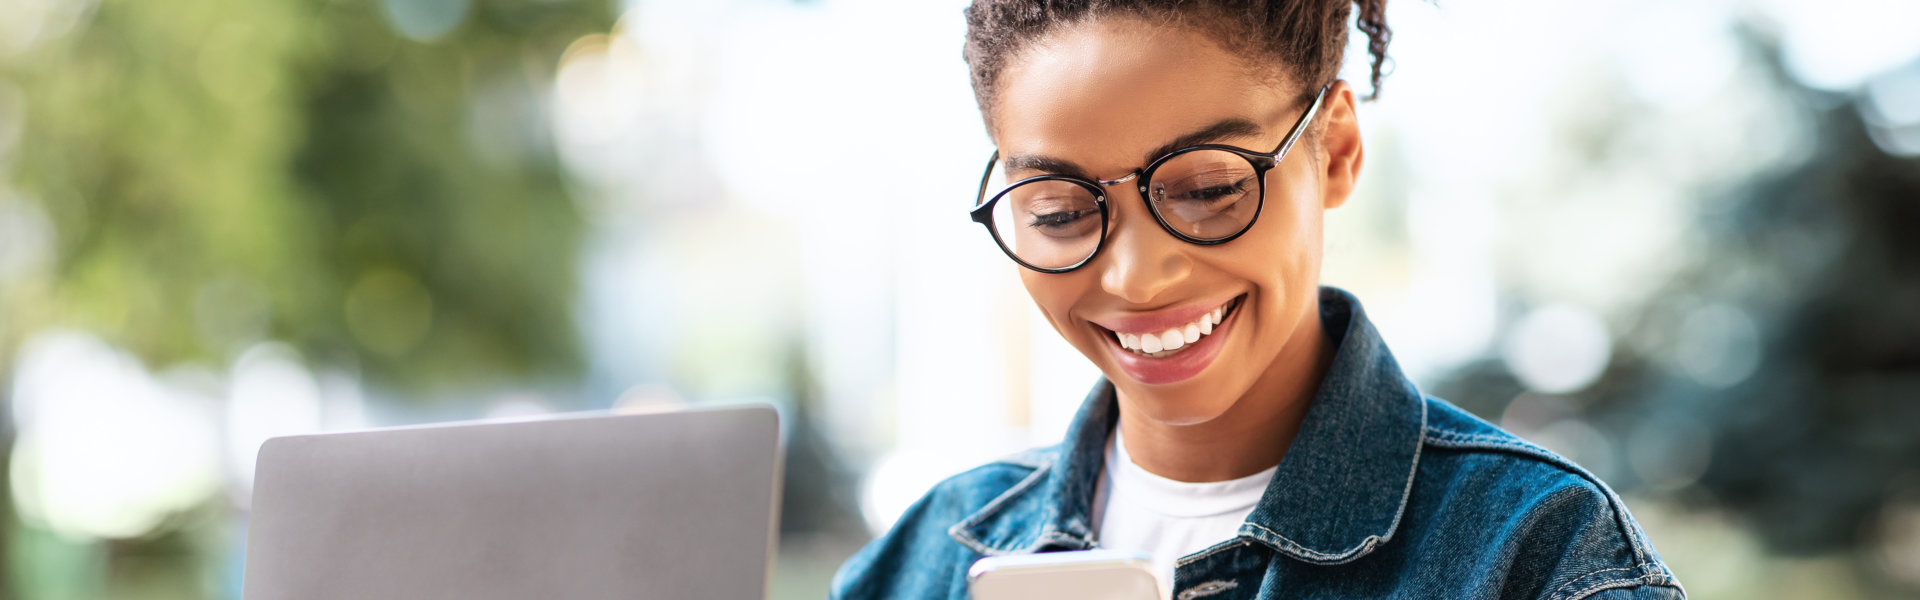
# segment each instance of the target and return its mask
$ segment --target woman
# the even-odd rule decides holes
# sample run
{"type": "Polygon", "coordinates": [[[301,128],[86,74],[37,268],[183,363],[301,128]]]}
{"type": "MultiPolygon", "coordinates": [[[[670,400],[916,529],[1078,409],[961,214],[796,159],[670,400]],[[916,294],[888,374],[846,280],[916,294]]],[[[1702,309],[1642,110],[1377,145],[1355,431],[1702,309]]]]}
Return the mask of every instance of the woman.
{"type": "MultiPolygon", "coordinates": [[[[997,147],[972,215],[1019,267],[1024,285],[1054,329],[1104,372],[1061,443],[980,467],[941,483],[842,568],[832,587],[835,598],[965,598],[967,567],[981,556],[1103,547],[1146,551],[1167,571],[1177,598],[1680,598],[1681,588],[1617,497],[1584,469],[1420,391],[1402,374],[1354,296],[1317,285],[1322,253],[1322,213],[1347,201],[1364,160],[1352,87],[1336,78],[1352,9],[1344,0],[974,0],[965,54],[982,114],[997,147]]],[[[1375,88],[1389,35],[1382,0],[1358,0],[1358,27],[1369,35],[1375,88]]]]}

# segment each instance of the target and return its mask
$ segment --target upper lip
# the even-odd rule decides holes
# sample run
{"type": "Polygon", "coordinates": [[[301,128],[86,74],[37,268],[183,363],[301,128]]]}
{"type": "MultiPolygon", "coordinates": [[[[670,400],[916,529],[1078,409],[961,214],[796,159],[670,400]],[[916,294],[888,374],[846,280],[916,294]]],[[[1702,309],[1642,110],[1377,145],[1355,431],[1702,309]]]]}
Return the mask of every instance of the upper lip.
{"type": "Polygon", "coordinates": [[[1196,321],[1202,316],[1217,308],[1223,307],[1238,295],[1207,301],[1200,301],[1143,313],[1117,313],[1088,320],[1096,325],[1120,333],[1138,334],[1157,333],[1187,325],[1196,321]]]}

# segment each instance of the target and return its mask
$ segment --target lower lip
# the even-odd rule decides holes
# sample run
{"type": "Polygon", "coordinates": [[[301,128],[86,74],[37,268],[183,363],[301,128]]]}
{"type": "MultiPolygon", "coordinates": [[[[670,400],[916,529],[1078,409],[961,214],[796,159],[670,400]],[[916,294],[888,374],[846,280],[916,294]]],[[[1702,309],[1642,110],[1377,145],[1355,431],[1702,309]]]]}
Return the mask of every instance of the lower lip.
{"type": "Polygon", "coordinates": [[[1246,302],[1243,298],[1240,303],[1212,332],[1177,354],[1161,358],[1148,357],[1126,349],[1120,345],[1113,333],[1103,331],[1109,347],[1121,369],[1140,383],[1151,385],[1171,384],[1186,380],[1198,374],[1211,364],[1218,355],[1223,344],[1222,340],[1229,333],[1246,302]]]}

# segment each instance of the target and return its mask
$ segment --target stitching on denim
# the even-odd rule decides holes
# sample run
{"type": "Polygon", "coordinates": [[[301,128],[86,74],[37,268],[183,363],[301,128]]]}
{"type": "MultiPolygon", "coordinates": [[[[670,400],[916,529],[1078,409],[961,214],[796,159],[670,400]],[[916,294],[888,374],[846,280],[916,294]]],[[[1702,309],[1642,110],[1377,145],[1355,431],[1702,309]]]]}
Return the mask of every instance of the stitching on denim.
{"type": "Polygon", "coordinates": [[[1608,507],[1613,513],[1614,523],[1632,551],[1637,562],[1641,564],[1650,563],[1643,539],[1633,533],[1632,520],[1623,500],[1598,478],[1582,467],[1555,453],[1537,445],[1515,438],[1477,434],[1469,434],[1426,427],[1427,438],[1436,446],[1449,448],[1480,449],[1509,451],[1538,459],[1586,479],[1602,492],[1608,501],[1608,507]]]}
{"type": "Polygon", "coordinates": [[[1656,562],[1652,562],[1642,566],[1651,567],[1653,572],[1646,575],[1650,584],[1657,585],[1670,586],[1678,590],[1681,597],[1685,599],[1686,593],[1684,586],[1677,577],[1666,565],[1656,562]]]}
{"type": "Polygon", "coordinates": [[[1564,583],[1547,596],[1551,598],[1580,598],[1593,592],[1610,587],[1620,587],[1616,584],[1624,582],[1635,584],[1660,585],[1672,580],[1657,563],[1643,562],[1630,567],[1618,567],[1593,571],[1564,583]],[[1562,592],[1575,585],[1605,573],[1616,571],[1632,571],[1640,573],[1637,577],[1606,579],[1563,596],[1562,592]]]}
{"type": "Polygon", "coordinates": [[[960,525],[956,525],[948,529],[949,535],[968,548],[985,556],[993,556],[1013,553],[1006,551],[1002,551],[986,545],[964,531],[960,525]]]}
{"type": "Polygon", "coordinates": [[[1028,547],[1013,550],[1009,553],[1033,552],[1045,542],[1049,541],[1065,543],[1069,542],[1078,549],[1086,549],[1089,545],[1088,540],[1082,537],[1055,529],[1050,527],[1039,535],[1028,547]]]}
{"type": "MultiPolygon", "coordinates": [[[[1382,537],[1369,536],[1369,540],[1363,540],[1362,544],[1369,547],[1391,540],[1405,514],[1413,485],[1417,478],[1417,474],[1425,440],[1416,440],[1414,452],[1401,499],[1393,520],[1382,537]]],[[[1411,384],[1419,400],[1422,412],[1420,430],[1423,434],[1427,426],[1429,407],[1428,397],[1419,389],[1418,384],[1411,384]]],[[[1363,555],[1367,552],[1363,551],[1359,555],[1363,555]]]]}
{"type": "Polygon", "coordinates": [[[1338,553],[1329,553],[1313,550],[1270,529],[1250,521],[1242,523],[1258,529],[1266,534],[1279,540],[1279,542],[1268,541],[1283,551],[1292,553],[1309,560],[1331,565],[1349,562],[1367,554],[1384,539],[1370,534],[1354,547],[1338,553]]]}
{"type": "Polygon", "coordinates": [[[1324,564],[1342,564],[1366,555],[1381,544],[1391,540],[1404,516],[1417,475],[1424,445],[1429,415],[1428,399],[1415,384],[1414,391],[1421,405],[1421,431],[1423,435],[1417,440],[1399,505],[1396,509],[1394,516],[1383,535],[1369,535],[1353,547],[1336,553],[1321,552],[1310,548],[1260,524],[1248,521],[1242,523],[1259,530],[1256,534],[1256,540],[1262,532],[1278,541],[1264,540],[1285,552],[1289,552],[1311,561],[1318,561],[1324,564]]]}
{"type": "Polygon", "coordinates": [[[1178,600],[1191,600],[1220,593],[1238,587],[1238,582],[1230,580],[1213,580],[1188,588],[1177,595],[1178,600]]]}
{"type": "Polygon", "coordinates": [[[1483,434],[1473,434],[1443,429],[1436,426],[1423,428],[1429,437],[1436,440],[1457,443],[1477,443],[1550,452],[1538,446],[1513,437],[1483,434]]]}
{"type": "Polygon", "coordinates": [[[1652,584],[1643,582],[1638,577],[1629,579],[1618,579],[1606,580],[1588,587],[1573,592],[1567,596],[1559,597],[1568,600],[1579,600],[1587,598],[1593,594],[1608,589],[1634,587],[1652,584]]]}
{"type": "MultiPolygon", "coordinates": [[[[1410,498],[1413,485],[1417,478],[1417,474],[1424,447],[1424,440],[1416,440],[1415,445],[1415,450],[1400,504],[1393,521],[1389,526],[1385,536],[1381,541],[1391,540],[1406,511],[1410,498]]],[[[1420,431],[1424,434],[1426,429],[1429,415],[1429,398],[1419,389],[1418,384],[1413,384],[1415,393],[1419,397],[1422,411],[1420,431]]]]}
{"type": "Polygon", "coordinates": [[[972,536],[966,529],[978,524],[998,511],[1007,503],[1038,483],[1050,469],[1050,464],[1036,469],[1026,477],[967,518],[952,526],[948,530],[949,535],[970,548],[984,555],[992,555],[1012,553],[1017,550],[1003,550],[989,546],[972,536]]]}
{"type": "Polygon", "coordinates": [[[1198,553],[1177,560],[1175,564],[1176,569],[1207,558],[1213,555],[1229,550],[1247,546],[1253,542],[1244,539],[1234,539],[1203,550],[1198,553]]]}
{"type": "MultiPolygon", "coordinates": [[[[1589,597],[1593,594],[1608,589],[1645,586],[1673,587],[1680,591],[1681,597],[1685,597],[1685,591],[1674,578],[1658,573],[1652,573],[1633,578],[1603,580],[1570,593],[1563,597],[1567,600],[1581,600],[1589,597]]],[[[1556,590],[1553,597],[1557,597],[1567,587],[1563,584],[1562,588],[1556,590]]],[[[1651,566],[1642,563],[1641,567],[1651,566]]],[[[1595,574],[1605,571],[1596,571],[1595,574]]]]}
{"type": "Polygon", "coordinates": [[[1604,573],[1619,571],[1639,571],[1639,565],[1631,567],[1620,567],[1597,570],[1575,578],[1564,583],[1552,592],[1548,597],[1557,597],[1569,587],[1588,579],[1604,573]]]}
{"type": "Polygon", "coordinates": [[[1440,435],[1428,436],[1429,443],[1436,446],[1460,449],[1482,449],[1510,451],[1530,456],[1564,468],[1577,466],[1561,456],[1536,445],[1527,442],[1489,436],[1454,434],[1440,431],[1440,435]]]}

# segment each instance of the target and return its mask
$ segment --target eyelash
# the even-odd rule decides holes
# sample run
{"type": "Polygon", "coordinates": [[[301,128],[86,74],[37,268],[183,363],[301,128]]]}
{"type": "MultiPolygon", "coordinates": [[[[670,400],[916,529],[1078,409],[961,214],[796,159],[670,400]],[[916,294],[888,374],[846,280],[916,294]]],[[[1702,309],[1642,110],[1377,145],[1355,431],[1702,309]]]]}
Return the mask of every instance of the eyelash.
{"type": "Polygon", "coordinates": [[[1047,227],[1065,225],[1094,211],[1090,210],[1077,210],[1033,215],[1029,227],[1047,227]]]}
{"type": "Polygon", "coordinates": [[[1213,193],[1214,197],[1197,200],[1210,205],[1216,203],[1225,197],[1232,194],[1240,194],[1246,191],[1249,179],[1242,179],[1231,184],[1211,186],[1187,192],[1188,196],[1204,193],[1213,193]]]}

